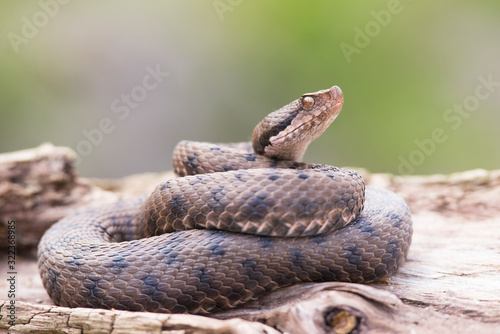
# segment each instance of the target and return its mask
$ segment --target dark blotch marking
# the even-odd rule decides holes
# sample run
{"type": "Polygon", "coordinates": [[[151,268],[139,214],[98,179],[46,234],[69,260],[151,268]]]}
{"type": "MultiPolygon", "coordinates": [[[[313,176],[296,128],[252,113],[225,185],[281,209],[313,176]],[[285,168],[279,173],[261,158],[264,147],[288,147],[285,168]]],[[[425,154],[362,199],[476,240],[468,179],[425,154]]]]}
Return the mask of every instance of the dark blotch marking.
{"type": "Polygon", "coordinates": [[[349,247],[344,248],[351,253],[351,257],[350,255],[348,260],[349,262],[349,263],[357,265],[362,263],[361,255],[363,254],[363,250],[358,248],[354,246],[351,246],[349,247]]]}
{"type": "Polygon", "coordinates": [[[200,271],[200,283],[205,283],[211,285],[213,282],[213,277],[211,273],[206,269],[208,268],[202,268],[200,271]]]}
{"type": "Polygon", "coordinates": [[[196,269],[198,268],[193,268],[190,272],[190,277],[192,277],[201,278],[203,275],[203,269],[205,268],[196,269]]]}
{"type": "Polygon", "coordinates": [[[340,280],[337,275],[342,275],[342,269],[340,269],[340,271],[338,266],[334,266],[333,268],[317,269],[321,276],[321,280],[324,281],[338,281],[340,280]]]}
{"type": "Polygon", "coordinates": [[[151,276],[147,276],[142,280],[144,284],[140,289],[140,292],[151,297],[157,291],[156,287],[159,281],[157,278],[151,276]]]}
{"type": "Polygon", "coordinates": [[[397,239],[392,239],[388,244],[386,249],[388,253],[392,254],[393,257],[396,258],[398,257],[401,251],[398,247],[398,243],[397,239]]]}
{"type": "Polygon", "coordinates": [[[185,165],[188,176],[189,175],[199,174],[195,171],[200,167],[200,164],[195,153],[194,152],[190,152],[187,156],[187,160],[188,160],[185,165]]]}
{"type": "Polygon", "coordinates": [[[78,262],[77,264],[74,258],[70,259],[72,260],[66,260],[65,262],[68,268],[69,269],[73,271],[77,271],[79,269],[80,265],[78,262]]]}
{"type": "Polygon", "coordinates": [[[256,263],[255,261],[249,260],[245,260],[242,264],[245,269],[251,269],[253,270],[257,264],[256,263]]]}
{"type": "Polygon", "coordinates": [[[366,232],[370,233],[374,232],[375,229],[369,224],[366,224],[362,226],[360,230],[362,232],[366,232]]]}
{"type": "Polygon", "coordinates": [[[59,273],[58,273],[52,269],[47,270],[50,277],[49,276],[49,281],[52,282],[52,286],[54,287],[56,282],[57,282],[57,278],[59,275],[59,273]]]}
{"type": "Polygon", "coordinates": [[[268,237],[259,237],[258,241],[258,245],[263,249],[272,248],[274,245],[274,241],[275,239],[268,237]]]}
{"type": "MultiPolygon", "coordinates": [[[[206,233],[209,235],[214,237],[214,239],[217,239],[217,242],[222,242],[222,240],[226,235],[227,232],[219,230],[208,230],[204,233],[206,233]]],[[[215,240],[214,241],[215,243],[215,240]]]]}
{"type": "Polygon", "coordinates": [[[309,176],[305,174],[300,174],[298,177],[301,179],[305,180],[309,178],[309,176]]]}
{"type": "Polygon", "coordinates": [[[388,217],[394,222],[393,225],[394,227],[398,227],[399,228],[403,224],[401,220],[400,216],[394,213],[393,213],[388,217]]]}
{"type": "Polygon", "coordinates": [[[243,267],[242,274],[246,274],[250,279],[258,279],[261,275],[261,273],[255,270],[255,268],[257,265],[258,264],[254,261],[250,260],[245,260],[242,264],[243,267]]]}
{"type": "Polygon", "coordinates": [[[172,214],[177,215],[175,216],[181,219],[183,218],[188,214],[182,208],[182,207],[188,200],[184,196],[180,195],[174,195],[171,200],[166,203],[166,205],[169,209],[172,214]]]}
{"type": "Polygon", "coordinates": [[[213,151],[221,151],[221,147],[217,146],[213,146],[215,147],[211,147],[210,150],[213,151]]]}
{"type": "Polygon", "coordinates": [[[223,256],[226,252],[224,246],[216,244],[217,243],[210,243],[212,244],[208,245],[207,249],[212,251],[212,254],[216,256],[223,256]]]}
{"type": "Polygon", "coordinates": [[[272,181],[274,181],[280,178],[280,176],[276,175],[272,175],[271,177],[270,175],[268,179],[272,181]]]}
{"type": "Polygon", "coordinates": [[[237,170],[237,168],[235,168],[231,165],[225,165],[221,166],[222,168],[225,172],[237,170]]]}
{"type": "Polygon", "coordinates": [[[326,242],[325,238],[322,236],[316,236],[318,237],[313,237],[312,236],[311,241],[318,245],[326,242]]]}
{"type": "Polygon", "coordinates": [[[258,282],[261,287],[266,290],[254,290],[254,297],[257,298],[266,293],[265,291],[269,292],[272,288],[274,284],[268,284],[267,278],[271,278],[275,282],[279,284],[283,279],[287,283],[285,276],[281,273],[277,273],[271,277],[265,275],[257,268],[258,264],[256,261],[249,260],[245,260],[242,264],[243,268],[241,274],[247,276],[251,280],[258,282]]]}
{"type": "Polygon", "coordinates": [[[254,153],[249,153],[251,154],[246,154],[244,157],[247,161],[252,162],[256,160],[256,154],[254,153]]]}
{"type": "Polygon", "coordinates": [[[82,282],[82,286],[90,290],[94,289],[97,285],[95,281],[88,278],[85,278],[82,282]]]}
{"type": "Polygon", "coordinates": [[[148,276],[144,278],[143,281],[146,285],[153,286],[157,285],[159,281],[157,278],[150,276],[148,276]]]}
{"type": "Polygon", "coordinates": [[[295,248],[291,248],[290,251],[290,257],[293,264],[297,267],[301,267],[305,265],[305,259],[304,257],[299,250],[295,248]]]}
{"type": "Polygon", "coordinates": [[[222,186],[218,185],[219,186],[210,189],[210,192],[214,193],[212,194],[217,194],[221,193],[224,189],[222,186]]]}
{"type": "Polygon", "coordinates": [[[261,204],[263,204],[263,200],[267,197],[258,196],[254,196],[248,200],[247,204],[251,206],[256,207],[261,204]]]}
{"type": "Polygon", "coordinates": [[[94,296],[98,298],[103,298],[107,295],[106,294],[105,290],[102,289],[97,286],[96,286],[90,290],[90,297],[94,296]]]}
{"type": "Polygon", "coordinates": [[[361,257],[357,255],[353,255],[349,257],[349,263],[357,265],[360,265],[361,263],[361,257]]]}
{"type": "Polygon", "coordinates": [[[124,258],[122,256],[116,255],[118,256],[112,256],[111,260],[115,263],[114,264],[111,268],[122,269],[126,267],[126,263],[124,258]]]}
{"type": "Polygon", "coordinates": [[[351,254],[360,256],[361,255],[363,254],[363,251],[360,249],[354,246],[348,246],[350,247],[346,247],[345,250],[349,251],[351,254]]]}
{"type": "Polygon", "coordinates": [[[390,219],[393,220],[400,220],[399,215],[395,214],[396,213],[391,213],[389,216],[390,219]]]}
{"type": "Polygon", "coordinates": [[[350,176],[354,178],[359,178],[359,174],[358,176],[357,172],[350,170],[345,170],[343,171],[347,171],[349,175],[350,176]]]}
{"type": "Polygon", "coordinates": [[[279,163],[282,160],[275,158],[274,159],[273,157],[272,162],[270,165],[271,168],[275,168],[278,167],[279,163]]]}
{"type": "Polygon", "coordinates": [[[181,262],[177,261],[177,257],[179,254],[179,252],[170,248],[168,248],[163,251],[163,252],[166,256],[167,257],[163,260],[166,264],[170,265],[173,264],[177,264],[181,262]]]}

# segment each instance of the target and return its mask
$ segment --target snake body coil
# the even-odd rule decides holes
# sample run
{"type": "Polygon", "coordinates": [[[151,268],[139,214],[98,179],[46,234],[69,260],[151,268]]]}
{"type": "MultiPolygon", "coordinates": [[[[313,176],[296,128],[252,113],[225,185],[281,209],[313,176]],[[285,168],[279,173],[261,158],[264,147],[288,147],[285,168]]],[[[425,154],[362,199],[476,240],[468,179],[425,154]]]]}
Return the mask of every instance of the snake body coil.
{"type": "Polygon", "coordinates": [[[336,85],[331,89],[308,94],[267,116],[254,130],[252,143],[220,144],[180,142],[174,153],[174,169],[180,177],[160,184],[151,196],[128,199],[97,209],[89,209],[67,217],[55,224],[44,234],[38,248],[39,268],[44,286],[55,303],[62,306],[99,308],[157,312],[206,314],[239,306],[278,288],[301,282],[339,281],[366,283],[389,277],[404,262],[411,242],[412,228],[409,209],[401,198],[390,191],[366,187],[358,174],[331,166],[299,163],[309,143],[320,135],[338,115],[343,103],[343,94],[336,85]]]}

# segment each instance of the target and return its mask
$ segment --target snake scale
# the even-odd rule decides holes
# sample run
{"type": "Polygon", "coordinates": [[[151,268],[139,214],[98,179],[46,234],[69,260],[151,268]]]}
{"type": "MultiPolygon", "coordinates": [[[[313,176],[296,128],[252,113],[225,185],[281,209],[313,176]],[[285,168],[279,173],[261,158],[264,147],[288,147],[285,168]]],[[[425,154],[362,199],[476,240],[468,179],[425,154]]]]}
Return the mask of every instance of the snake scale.
{"type": "Polygon", "coordinates": [[[300,162],[309,143],[320,135],[340,113],[344,99],[341,89],[335,86],[329,89],[307,94],[265,117],[254,130],[251,143],[217,144],[182,141],[174,150],[174,169],[179,176],[158,186],[151,195],[121,200],[98,208],[86,209],[64,218],[47,230],[38,246],[39,268],[44,286],[55,303],[62,306],[174,313],[207,314],[236,307],[279,288],[302,282],[339,281],[361,283],[373,282],[389,277],[405,260],[411,243],[412,225],[409,209],[400,197],[389,191],[365,186],[361,177],[355,172],[334,167],[300,162]]]}

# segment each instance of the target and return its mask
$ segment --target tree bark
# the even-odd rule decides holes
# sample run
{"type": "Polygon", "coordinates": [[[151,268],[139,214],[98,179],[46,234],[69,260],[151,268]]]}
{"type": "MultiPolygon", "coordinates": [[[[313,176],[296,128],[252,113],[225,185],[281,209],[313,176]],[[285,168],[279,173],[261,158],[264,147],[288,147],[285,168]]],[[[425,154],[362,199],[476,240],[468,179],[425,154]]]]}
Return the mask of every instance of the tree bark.
{"type": "Polygon", "coordinates": [[[54,306],[44,289],[39,278],[34,249],[44,230],[59,219],[84,206],[99,205],[127,196],[151,192],[158,183],[173,177],[173,173],[141,174],[117,180],[86,179],[77,175],[74,168],[75,154],[69,149],[46,144],[34,149],[0,155],[0,234],[1,256],[0,332],[21,333],[294,333],[439,333],[471,332],[492,333],[500,329],[500,171],[475,170],[448,175],[414,176],[395,176],[387,174],[373,174],[360,170],[367,184],[388,188],[403,196],[411,208],[414,227],[413,241],[407,261],[393,277],[377,284],[365,285],[332,282],[328,283],[302,284],[279,290],[242,308],[205,317],[186,315],[172,315],[78,308],[72,309],[54,306]],[[14,270],[8,267],[9,222],[15,222],[15,245],[17,251],[14,270]],[[7,272],[16,272],[15,298],[8,297],[10,287],[7,272]]]}

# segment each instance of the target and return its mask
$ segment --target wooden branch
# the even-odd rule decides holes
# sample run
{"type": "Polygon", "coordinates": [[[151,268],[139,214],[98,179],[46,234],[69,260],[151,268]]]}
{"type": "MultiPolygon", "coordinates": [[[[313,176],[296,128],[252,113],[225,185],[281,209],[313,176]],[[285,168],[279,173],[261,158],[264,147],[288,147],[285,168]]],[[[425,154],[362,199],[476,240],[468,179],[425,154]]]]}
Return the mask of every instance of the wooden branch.
{"type": "Polygon", "coordinates": [[[5,305],[0,301],[0,306],[2,310],[2,320],[0,320],[0,328],[9,328],[11,333],[87,333],[91,334],[98,333],[129,334],[142,333],[260,333],[274,334],[279,332],[266,325],[256,322],[251,322],[239,319],[219,320],[199,316],[144,313],[139,313],[80,308],[72,309],[62,307],[34,305],[20,302],[16,305],[19,318],[14,326],[5,326],[5,305]]]}
{"type": "MultiPolygon", "coordinates": [[[[471,332],[492,333],[500,329],[500,219],[500,171],[475,170],[451,175],[415,176],[402,177],[385,174],[372,174],[361,171],[367,183],[391,189],[403,196],[412,209],[414,224],[414,236],[408,260],[395,276],[384,282],[370,285],[335,283],[303,284],[279,290],[240,309],[216,314],[211,318],[187,315],[170,315],[109,310],[73,309],[54,306],[43,288],[38,273],[36,259],[29,250],[18,255],[16,267],[18,277],[13,325],[9,324],[12,308],[11,299],[0,301],[0,331],[7,330],[11,333],[229,333],[412,333],[442,333],[471,332]]],[[[83,206],[99,204],[122,197],[152,191],[156,184],[173,177],[172,173],[138,175],[118,180],[92,180],[79,177],[73,167],[75,155],[68,148],[59,148],[47,144],[35,149],[0,155],[0,232],[1,245],[7,245],[7,221],[16,220],[17,247],[27,250],[33,249],[45,229],[60,218],[83,206]]],[[[2,279],[0,299],[9,297],[4,292],[5,280],[2,279]]],[[[4,268],[6,250],[2,251],[1,268],[4,268]]]]}

